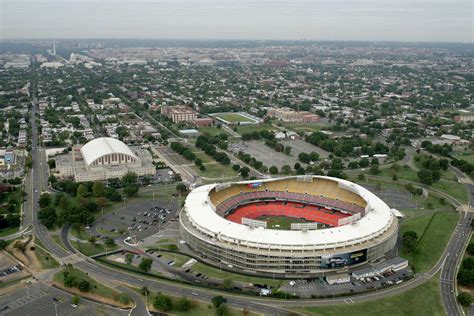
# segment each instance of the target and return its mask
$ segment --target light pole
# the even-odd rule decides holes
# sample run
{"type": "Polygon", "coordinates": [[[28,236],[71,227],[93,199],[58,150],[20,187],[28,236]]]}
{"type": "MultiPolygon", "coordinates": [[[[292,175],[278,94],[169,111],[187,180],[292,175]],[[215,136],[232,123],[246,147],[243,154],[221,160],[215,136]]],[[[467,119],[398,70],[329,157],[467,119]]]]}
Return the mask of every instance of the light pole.
{"type": "Polygon", "coordinates": [[[58,316],[57,309],[57,305],[54,301],[53,304],[55,307],[55,316],[58,316]]]}

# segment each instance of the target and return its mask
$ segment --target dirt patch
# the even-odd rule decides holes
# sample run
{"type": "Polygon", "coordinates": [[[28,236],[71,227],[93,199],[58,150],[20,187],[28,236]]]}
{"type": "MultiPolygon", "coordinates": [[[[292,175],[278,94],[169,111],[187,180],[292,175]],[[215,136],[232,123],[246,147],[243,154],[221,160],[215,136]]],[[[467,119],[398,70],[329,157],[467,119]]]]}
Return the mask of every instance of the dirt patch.
{"type": "Polygon", "coordinates": [[[57,282],[53,282],[54,286],[58,288],[71,294],[75,294],[82,297],[89,299],[96,302],[109,305],[114,307],[123,308],[121,309],[129,308],[133,307],[133,304],[131,303],[127,305],[123,304],[112,299],[106,298],[89,293],[79,291],[79,290],[72,288],[68,288],[57,282]]]}

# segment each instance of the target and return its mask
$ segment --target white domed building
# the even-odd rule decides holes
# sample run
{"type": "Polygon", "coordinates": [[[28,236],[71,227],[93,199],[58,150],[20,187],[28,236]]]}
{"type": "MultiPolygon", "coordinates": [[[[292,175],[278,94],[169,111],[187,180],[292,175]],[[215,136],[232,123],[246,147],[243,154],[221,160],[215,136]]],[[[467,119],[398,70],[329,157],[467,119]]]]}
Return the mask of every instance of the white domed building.
{"type": "Polygon", "coordinates": [[[82,146],[74,147],[71,153],[56,157],[56,167],[59,177],[74,177],[75,181],[80,182],[103,180],[114,178],[120,178],[128,172],[134,172],[139,176],[155,174],[155,168],[152,163],[152,158],[149,152],[145,149],[138,147],[130,147],[118,139],[107,137],[101,137],[93,140],[82,146]]]}

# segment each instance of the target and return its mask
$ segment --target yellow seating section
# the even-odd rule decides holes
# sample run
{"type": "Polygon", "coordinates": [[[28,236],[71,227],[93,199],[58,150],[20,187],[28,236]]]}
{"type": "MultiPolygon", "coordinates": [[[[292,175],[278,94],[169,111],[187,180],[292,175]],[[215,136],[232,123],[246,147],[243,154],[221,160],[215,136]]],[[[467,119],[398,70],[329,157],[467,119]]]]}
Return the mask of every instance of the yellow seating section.
{"type": "Polygon", "coordinates": [[[233,196],[237,195],[241,193],[263,191],[277,191],[306,194],[320,196],[322,195],[327,198],[338,200],[351,204],[357,205],[361,207],[366,207],[366,202],[356,194],[340,188],[336,182],[325,179],[313,179],[313,182],[300,181],[294,180],[284,180],[268,182],[264,182],[260,187],[250,188],[246,184],[234,185],[216,192],[212,191],[210,195],[211,202],[216,206],[233,196]]]}

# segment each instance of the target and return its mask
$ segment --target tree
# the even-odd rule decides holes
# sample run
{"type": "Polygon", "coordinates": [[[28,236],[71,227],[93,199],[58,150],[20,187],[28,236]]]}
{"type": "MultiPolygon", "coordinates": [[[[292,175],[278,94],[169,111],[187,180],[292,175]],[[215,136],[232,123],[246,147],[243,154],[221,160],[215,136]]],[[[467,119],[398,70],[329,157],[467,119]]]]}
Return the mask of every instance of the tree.
{"type": "Polygon", "coordinates": [[[55,160],[53,159],[49,159],[47,162],[48,165],[50,169],[54,169],[56,167],[55,160]]]}
{"type": "Polygon", "coordinates": [[[153,305],[156,309],[166,312],[172,309],[172,301],[170,297],[161,293],[159,293],[155,298],[153,305]]]}
{"type": "Polygon", "coordinates": [[[362,158],[359,162],[359,166],[362,168],[364,168],[369,166],[369,159],[367,158],[362,158]]]}
{"type": "Polygon", "coordinates": [[[100,197],[104,196],[104,191],[105,187],[103,183],[99,181],[95,181],[92,186],[92,188],[93,196],[97,198],[100,197]]]}
{"type": "Polygon", "coordinates": [[[306,153],[302,152],[298,155],[298,158],[301,162],[305,163],[309,163],[310,161],[310,156],[306,153]]]}
{"type": "Polygon", "coordinates": [[[196,166],[201,166],[203,163],[201,159],[200,158],[196,158],[194,162],[196,166]]]}
{"type": "Polygon", "coordinates": [[[241,169],[240,165],[236,164],[235,163],[232,167],[232,168],[235,172],[239,172],[240,168],[241,169]]]}
{"type": "Polygon", "coordinates": [[[247,178],[249,176],[250,170],[249,168],[245,166],[246,167],[242,167],[240,170],[240,174],[243,178],[247,178]]]}
{"type": "Polygon", "coordinates": [[[474,242],[472,243],[470,243],[467,247],[466,251],[467,251],[469,255],[474,255],[474,242]]]}
{"type": "Polygon", "coordinates": [[[276,175],[276,173],[277,175],[279,171],[277,167],[275,166],[271,166],[269,169],[270,174],[276,175]]]}
{"type": "Polygon", "coordinates": [[[418,171],[417,175],[421,183],[428,185],[431,185],[434,181],[433,176],[431,171],[426,169],[420,169],[422,170],[418,171]]]}
{"type": "Polygon", "coordinates": [[[144,295],[149,295],[150,293],[150,291],[147,286],[143,286],[140,290],[141,294],[144,295]]]}
{"type": "Polygon", "coordinates": [[[417,251],[418,243],[418,237],[416,232],[412,231],[406,231],[403,235],[403,245],[407,251],[411,253],[415,253],[417,251]]]}
{"type": "Polygon", "coordinates": [[[39,204],[40,208],[43,208],[51,205],[51,201],[52,201],[50,194],[46,193],[42,194],[41,194],[39,201],[39,204]]]}
{"type": "Polygon", "coordinates": [[[23,242],[19,240],[17,241],[16,241],[14,245],[12,246],[16,249],[22,252],[23,253],[25,252],[26,248],[26,242],[23,242]]]}
{"type": "Polygon", "coordinates": [[[220,295],[218,296],[214,296],[211,300],[212,303],[216,308],[223,304],[225,304],[227,301],[228,300],[224,297],[220,295]]]}
{"type": "Polygon", "coordinates": [[[78,289],[82,292],[89,292],[90,288],[90,284],[89,281],[82,279],[84,280],[80,280],[78,284],[78,289]]]}
{"type": "Polygon", "coordinates": [[[104,240],[106,241],[104,242],[106,246],[111,247],[115,246],[115,242],[113,238],[108,237],[104,240]]]}
{"type": "Polygon", "coordinates": [[[283,167],[282,165],[281,172],[281,173],[287,175],[291,173],[291,167],[288,165],[284,165],[283,167]]]}
{"type": "Polygon", "coordinates": [[[151,268],[153,262],[152,259],[148,258],[142,258],[141,263],[140,261],[138,268],[145,272],[149,272],[151,268]]]}
{"type": "Polygon", "coordinates": [[[80,298],[78,295],[74,295],[71,299],[71,304],[78,306],[77,305],[79,304],[80,298]]]}
{"type": "Polygon", "coordinates": [[[229,310],[227,306],[227,304],[220,304],[216,309],[216,315],[219,316],[229,316],[230,314],[229,310]]]}
{"type": "Polygon", "coordinates": [[[365,175],[361,173],[361,174],[358,175],[358,179],[362,181],[366,179],[365,175]]]}
{"type": "Polygon", "coordinates": [[[178,183],[176,187],[176,190],[182,195],[186,194],[188,190],[187,189],[186,185],[183,183],[178,183]]]}
{"type": "Polygon", "coordinates": [[[125,260],[126,264],[130,265],[132,263],[134,256],[135,255],[131,253],[127,253],[125,256],[125,260]]]}
{"type": "Polygon", "coordinates": [[[297,170],[301,168],[301,164],[297,162],[296,164],[295,162],[294,169],[297,170]]]}
{"type": "Polygon", "coordinates": [[[87,191],[86,187],[82,184],[81,184],[77,187],[76,194],[76,198],[79,199],[84,198],[86,196],[87,192],[87,191]]]}
{"type": "Polygon", "coordinates": [[[461,292],[457,297],[458,302],[463,306],[466,307],[470,306],[473,301],[473,300],[472,296],[469,293],[465,292],[461,292]]]}
{"type": "Polygon", "coordinates": [[[293,148],[289,146],[285,146],[284,151],[284,152],[286,155],[290,155],[292,149],[293,148]]]}
{"type": "Polygon", "coordinates": [[[369,172],[374,175],[376,175],[380,173],[380,172],[379,168],[377,164],[373,164],[371,167],[369,172]]]}
{"type": "Polygon", "coordinates": [[[124,187],[124,193],[129,197],[136,196],[138,194],[139,188],[137,185],[128,185],[124,187]]]}
{"type": "Polygon", "coordinates": [[[44,225],[49,229],[53,228],[55,226],[57,219],[57,215],[55,210],[53,206],[49,206],[45,208],[41,208],[38,213],[38,218],[41,222],[44,225]]]}
{"type": "Polygon", "coordinates": [[[138,178],[135,172],[129,172],[123,176],[122,179],[122,183],[124,187],[129,186],[136,186],[138,183],[138,178]]]}
{"type": "Polygon", "coordinates": [[[225,289],[231,289],[233,287],[233,283],[231,279],[227,278],[226,277],[223,281],[223,285],[225,289]]]}
{"type": "Polygon", "coordinates": [[[185,312],[190,311],[188,310],[192,309],[193,305],[191,301],[185,297],[182,297],[178,299],[175,306],[178,311],[185,312]]]}
{"type": "Polygon", "coordinates": [[[95,236],[91,236],[88,241],[89,241],[89,242],[91,245],[95,245],[96,241],[97,243],[97,238],[95,236]]]}

